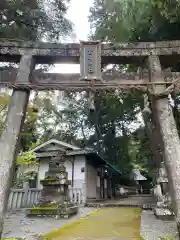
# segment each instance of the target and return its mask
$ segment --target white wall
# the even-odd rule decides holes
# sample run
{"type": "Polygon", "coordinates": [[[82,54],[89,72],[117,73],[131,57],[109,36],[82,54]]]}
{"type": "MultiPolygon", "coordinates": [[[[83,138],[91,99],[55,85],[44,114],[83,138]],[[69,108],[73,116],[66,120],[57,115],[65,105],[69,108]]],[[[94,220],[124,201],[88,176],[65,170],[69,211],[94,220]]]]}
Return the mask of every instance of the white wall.
{"type": "Polygon", "coordinates": [[[104,188],[107,189],[107,179],[104,179],[104,188]]]}
{"type": "Polygon", "coordinates": [[[97,176],[97,187],[100,187],[100,176],[97,176]]]}
{"type": "MultiPolygon", "coordinates": [[[[85,172],[82,173],[81,170],[81,168],[85,167],[85,156],[77,156],[75,157],[74,168],[74,188],[81,188],[85,187],[83,185],[85,182],[85,172]]],[[[49,168],[49,160],[47,159],[43,159],[45,160],[41,160],[39,168],[38,185],[37,187],[39,188],[43,188],[42,187],[40,183],[40,180],[43,180],[45,176],[45,172],[47,172],[49,168]]],[[[67,157],[67,159],[65,162],[66,171],[68,172],[68,180],[72,180],[72,163],[68,160],[73,158],[71,157],[67,157]]]]}
{"type": "MultiPolygon", "coordinates": [[[[81,170],[81,168],[85,168],[85,156],[77,156],[75,157],[74,168],[74,188],[82,188],[82,184],[86,183],[85,182],[85,172],[82,173],[81,170]]],[[[66,170],[68,173],[68,179],[71,180],[72,180],[72,164],[71,162],[67,160],[65,163],[66,170]]],[[[71,159],[74,157],[69,157],[69,159],[71,159]]]]}
{"type": "Polygon", "coordinates": [[[40,181],[44,179],[45,177],[45,173],[48,172],[49,168],[49,161],[48,159],[44,159],[44,160],[40,162],[39,169],[38,177],[37,186],[38,189],[42,189],[42,184],[41,186],[40,181]]]}
{"type": "Polygon", "coordinates": [[[87,164],[86,169],[87,173],[86,171],[87,176],[86,174],[87,184],[87,198],[91,198],[92,200],[92,198],[96,199],[96,194],[97,178],[97,169],[91,165],[87,164]]]}

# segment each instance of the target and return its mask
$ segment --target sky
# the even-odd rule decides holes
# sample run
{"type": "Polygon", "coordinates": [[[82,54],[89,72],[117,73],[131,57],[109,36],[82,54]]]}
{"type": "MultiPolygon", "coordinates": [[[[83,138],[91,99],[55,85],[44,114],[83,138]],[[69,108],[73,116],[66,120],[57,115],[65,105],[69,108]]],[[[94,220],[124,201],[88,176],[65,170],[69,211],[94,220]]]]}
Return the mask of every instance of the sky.
{"type": "MultiPolygon", "coordinates": [[[[90,31],[90,25],[88,22],[89,9],[93,4],[94,0],[71,0],[71,3],[67,13],[67,18],[71,20],[74,25],[74,30],[76,35],[76,39],[77,43],[79,40],[87,40],[88,35],[90,31]]],[[[80,72],[80,68],[79,64],[56,64],[56,65],[52,70],[51,68],[50,72],[55,73],[78,73],[80,72]]]]}

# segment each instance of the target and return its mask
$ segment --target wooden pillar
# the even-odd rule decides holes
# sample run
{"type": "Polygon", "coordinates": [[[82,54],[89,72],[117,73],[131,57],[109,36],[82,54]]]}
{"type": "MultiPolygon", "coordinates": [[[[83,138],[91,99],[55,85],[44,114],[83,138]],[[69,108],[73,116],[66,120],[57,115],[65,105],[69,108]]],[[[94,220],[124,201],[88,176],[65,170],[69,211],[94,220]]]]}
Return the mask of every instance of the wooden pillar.
{"type": "Polygon", "coordinates": [[[115,197],[115,186],[114,177],[112,176],[111,182],[112,196],[113,197],[115,197]]]}
{"type": "MultiPolygon", "coordinates": [[[[159,122],[159,126],[162,140],[164,149],[164,156],[165,166],[167,171],[168,179],[170,186],[170,191],[174,208],[176,219],[179,235],[180,237],[180,141],[176,125],[171,106],[169,104],[168,95],[160,96],[162,97],[156,97],[155,102],[154,100],[156,111],[157,121],[159,122]]],[[[157,56],[148,56],[148,64],[150,76],[150,81],[154,82],[159,81],[164,81],[164,76],[163,78],[159,57],[157,56]]],[[[166,86],[162,84],[163,85],[153,86],[154,92],[157,95],[166,90],[166,86]]]]}
{"type": "Polygon", "coordinates": [[[104,172],[102,167],[101,166],[100,179],[100,195],[101,193],[100,198],[103,199],[104,199],[104,172]]]}
{"type": "Polygon", "coordinates": [[[111,177],[108,178],[109,184],[109,198],[112,198],[112,181],[111,177]]]}
{"type": "MultiPolygon", "coordinates": [[[[11,97],[11,100],[6,119],[3,132],[0,139],[0,238],[3,230],[3,221],[4,215],[6,211],[9,194],[11,182],[12,180],[15,161],[17,150],[17,146],[22,126],[24,122],[28,104],[30,92],[29,90],[14,90],[11,97]]],[[[16,82],[20,83],[23,82],[28,82],[31,73],[34,67],[34,62],[32,56],[24,55],[21,59],[17,76],[16,82]]]]}
{"type": "Polygon", "coordinates": [[[73,189],[74,187],[74,170],[75,160],[75,156],[73,156],[73,158],[71,162],[72,164],[72,180],[71,185],[73,189]]]}

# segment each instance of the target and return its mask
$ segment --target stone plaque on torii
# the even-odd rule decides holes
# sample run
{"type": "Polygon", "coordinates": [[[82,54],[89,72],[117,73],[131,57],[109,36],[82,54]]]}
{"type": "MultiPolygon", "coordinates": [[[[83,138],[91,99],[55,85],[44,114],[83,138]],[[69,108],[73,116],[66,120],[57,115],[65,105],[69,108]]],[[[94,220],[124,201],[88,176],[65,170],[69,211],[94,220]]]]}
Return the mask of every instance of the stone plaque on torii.
{"type": "Polygon", "coordinates": [[[94,99],[95,93],[93,86],[96,81],[98,81],[102,82],[101,65],[101,42],[99,41],[94,41],[86,42],[82,41],[81,43],[80,41],[80,80],[85,80],[90,82],[92,89],[93,90],[88,91],[88,103],[90,111],[94,111],[95,109],[94,99]]]}
{"type": "Polygon", "coordinates": [[[96,80],[102,80],[101,71],[101,42],[99,41],[94,41],[86,42],[82,41],[81,43],[80,41],[80,80],[85,80],[89,81],[96,80]]]}

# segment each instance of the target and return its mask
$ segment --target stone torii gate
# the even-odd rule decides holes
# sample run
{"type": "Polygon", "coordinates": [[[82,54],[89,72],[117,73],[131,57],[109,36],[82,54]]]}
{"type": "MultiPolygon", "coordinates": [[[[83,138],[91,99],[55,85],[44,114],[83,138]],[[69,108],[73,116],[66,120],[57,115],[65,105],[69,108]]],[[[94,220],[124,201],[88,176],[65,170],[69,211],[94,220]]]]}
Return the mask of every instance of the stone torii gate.
{"type": "Polygon", "coordinates": [[[161,70],[170,67],[180,59],[180,41],[148,43],[102,44],[99,42],[81,42],[81,44],[64,44],[20,42],[11,42],[7,41],[0,42],[0,61],[13,62],[19,62],[19,67],[18,71],[13,69],[4,70],[0,72],[0,86],[7,86],[13,88],[13,92],[3,132],[1,136],[0,143],[0,222],[1,234],[3,227],[3,218],[5,213],[8,200],[9,188],[11,181],[15,159],[18,148],[18,140],[25,117],[31,89],[38,90],[53,90],[51,89],[78,91],[85,90],[89,91],[93,94],[95,90],[138,88],[148,93],[153,103],[151,109],[155,112],[156,130],[160,132],[161,139],[164,145],[163,153],[168,174],[169,183],[172,191],[171,194],[173,200],[178,229],[180,220],[180,142],[173,114],[168,102],[168,95],[173,89],[178,90],[178,82],[180,78],[180,74],[161,70]],[[81,74],[67,75],[42,73],[34,69],[36,64],[49,64],[57,62],[68,62],[79,63],[80,60],[81,66],[81,74]],[[137,73],[128,73],[124,74],[114,73],[105,73],[101,74],[101,64],[106,65],[111,63],[122,64],[134,63],[142,70],[137,73]],[[142,69],[147,68],[148,72],[142,69]]]}

